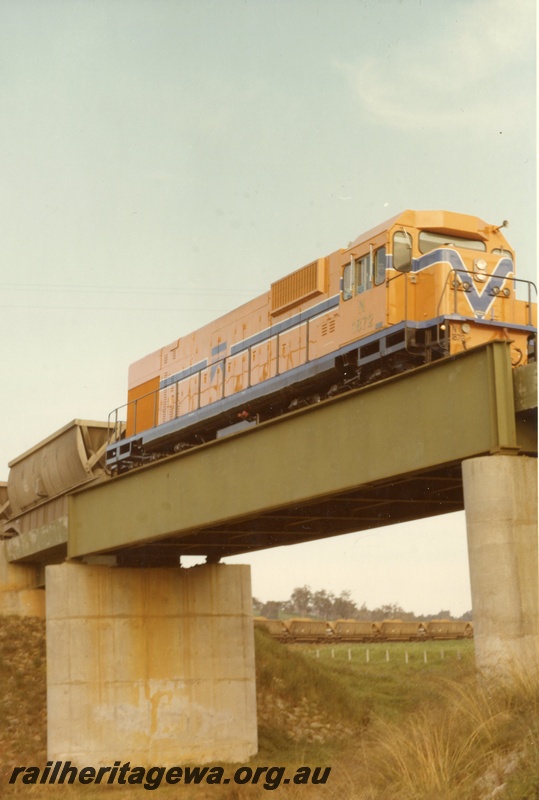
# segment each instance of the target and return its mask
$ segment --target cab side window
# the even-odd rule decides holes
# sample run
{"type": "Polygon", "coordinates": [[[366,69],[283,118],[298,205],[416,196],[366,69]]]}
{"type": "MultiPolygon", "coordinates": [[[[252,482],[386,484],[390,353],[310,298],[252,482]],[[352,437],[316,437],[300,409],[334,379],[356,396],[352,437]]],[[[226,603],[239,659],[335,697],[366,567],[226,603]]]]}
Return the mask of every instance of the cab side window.
{"type": "Polygon", "coordinates": [[[369,253],[356,260],[352,258],[350,263],[345,265],[343,271],[342,292],[343,300],[349,300],[355,295],[360,294],[370,289],[375,285],[380,285],[385,281],[386,261],[386,246],[377,249],[374,253],[369,253]]]}
{"type": "Polygon", "coordinates": [[[351,262],[344,267],[343,278],[343,300],[348,300],[353,297],[354,281],[355,263],[353,258],[351,262]]]}
{"type": "Polygon", "coordinates": [[[359,259],[356,263],[356,293],[359,294],[364,292],[372,287],[372,266],[370,254],[359,259]]]}
{"type": "Polygon", "coordinates": [[[375,285],[380,285],[385,281],[386,263],[386,247],[381,247],[375,251],[374,258],[374,281],[375,285]]]}
{"type": "Polygon", "coordinates": [[[398,231],[394,233],[393,242],[393,268],[402,272],[407,272],[411,270],[412,264],[412,242],[410,234],[404,231],[398,231]]]}

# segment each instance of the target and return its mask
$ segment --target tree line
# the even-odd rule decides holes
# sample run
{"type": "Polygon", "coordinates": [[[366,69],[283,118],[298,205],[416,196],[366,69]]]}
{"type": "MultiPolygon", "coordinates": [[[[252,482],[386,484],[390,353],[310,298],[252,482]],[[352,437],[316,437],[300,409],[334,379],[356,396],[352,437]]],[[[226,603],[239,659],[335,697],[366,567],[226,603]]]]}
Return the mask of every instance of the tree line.
{"type": "Polygon", "coordinates": [[[441,609],[437,614],[419,615],[405,610],[397,603],[384,604],[371,610],[364,603],[359,607],[352,598],[350,590],[344,590],[338,595],[323,589],[314,591],[308,586],[294,588],[288,600],[263,602],[253,597],[253,613],[258,616],[274,619],[294,617],[312,618],[329,620],[342,619],[354,619],[362,621],[382,621],[388,619],[397,619],[414,621],[419,620],[451,619],[467,621],[472,619],[472,612],[468,611],[460,617],[454,617],[448,609],[441,609]]]}

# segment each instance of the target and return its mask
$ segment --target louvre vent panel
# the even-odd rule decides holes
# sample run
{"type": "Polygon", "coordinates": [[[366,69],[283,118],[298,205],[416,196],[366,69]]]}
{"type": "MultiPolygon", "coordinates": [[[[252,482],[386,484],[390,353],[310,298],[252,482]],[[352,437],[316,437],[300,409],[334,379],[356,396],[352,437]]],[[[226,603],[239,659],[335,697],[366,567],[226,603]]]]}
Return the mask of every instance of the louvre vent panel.
{"type": "Polygon", "coordinates": [[[286,277],[272,284],[271,289],[271,314],[276,315],[317,295],[326,292],[326,282],[327,268],[326,259],[320,259],[309,264],[286,277]]]}
{"type": "Polygon", "coordinates": [[[334,333],[336,325],[334,317],[330,317],[327,321],[323,322],[321,328],[321,332],[322,336],[326,336],[329,333],[334,333]]]}

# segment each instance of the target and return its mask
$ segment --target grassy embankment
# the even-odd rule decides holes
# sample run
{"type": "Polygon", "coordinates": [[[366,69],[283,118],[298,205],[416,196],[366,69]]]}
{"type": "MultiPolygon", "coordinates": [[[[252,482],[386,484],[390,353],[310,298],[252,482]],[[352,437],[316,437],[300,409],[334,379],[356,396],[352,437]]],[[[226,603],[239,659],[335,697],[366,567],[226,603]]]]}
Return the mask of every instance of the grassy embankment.
{"type": "MultiPolygon", "coordinates": [[[[285,766],[293,772],[300,766],[331,766],[331,773],[326,785],[313,786],[281,785],[275,790],[282,798],[315,797],[351,800],[535,800],[539,795],[539,707],[537,687],[521,678],[509,689],[478,682],[474,671],[472,642],[378,645],[369,646],[357,645],[295,647],[277,644],[259,630],[256,634],[260,750],[250,766],[285,766]]],[[[7,786],[7,778],[14,765],[45,765],[45,670],[43,624],[37,620],[0,619],[0,795],[69,798],[146,798],[152,794],[140,787],[74,786],[7,786]]],[[[256,786],[162,786],[156,791],[165,798],[238,800],[268,795],[261,783],[256,786]]]]}

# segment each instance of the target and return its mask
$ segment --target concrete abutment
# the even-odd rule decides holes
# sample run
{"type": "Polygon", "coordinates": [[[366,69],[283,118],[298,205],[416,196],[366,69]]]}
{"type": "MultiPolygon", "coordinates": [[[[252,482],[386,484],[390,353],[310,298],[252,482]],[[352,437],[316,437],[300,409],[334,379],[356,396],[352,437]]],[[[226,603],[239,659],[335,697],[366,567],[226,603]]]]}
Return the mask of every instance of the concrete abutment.
{"type": "Polygon", "coordinates": [[[27,616],[45,618],[45,591],[37,587],[37,568],[31,564],[13,564],[8,561],[6,553],[6,542],[0,540],[0,616],[18,616],[23,617],[27,616]]]}
{"type": "Polygon", "coordinates": [[[257,751],[256,703],[250,567],[212,564],[191,568],[123,568],[67,563],[47,568],[47,663],[48,759],[69,760],[78,765],[110,765],[114,759],[144,765],[166,765],[246,760],[257,751]]]}
{"type": "Polygon", "coordinates": [[[491,455],[463,461],[462,468],[474,625],[476,663],[479,670],[499,678],[509,678],[524,673],[539,680],[539,608],[538,563],[537,472],[537,459],[528,457],[508,455],[491,455]]]}

